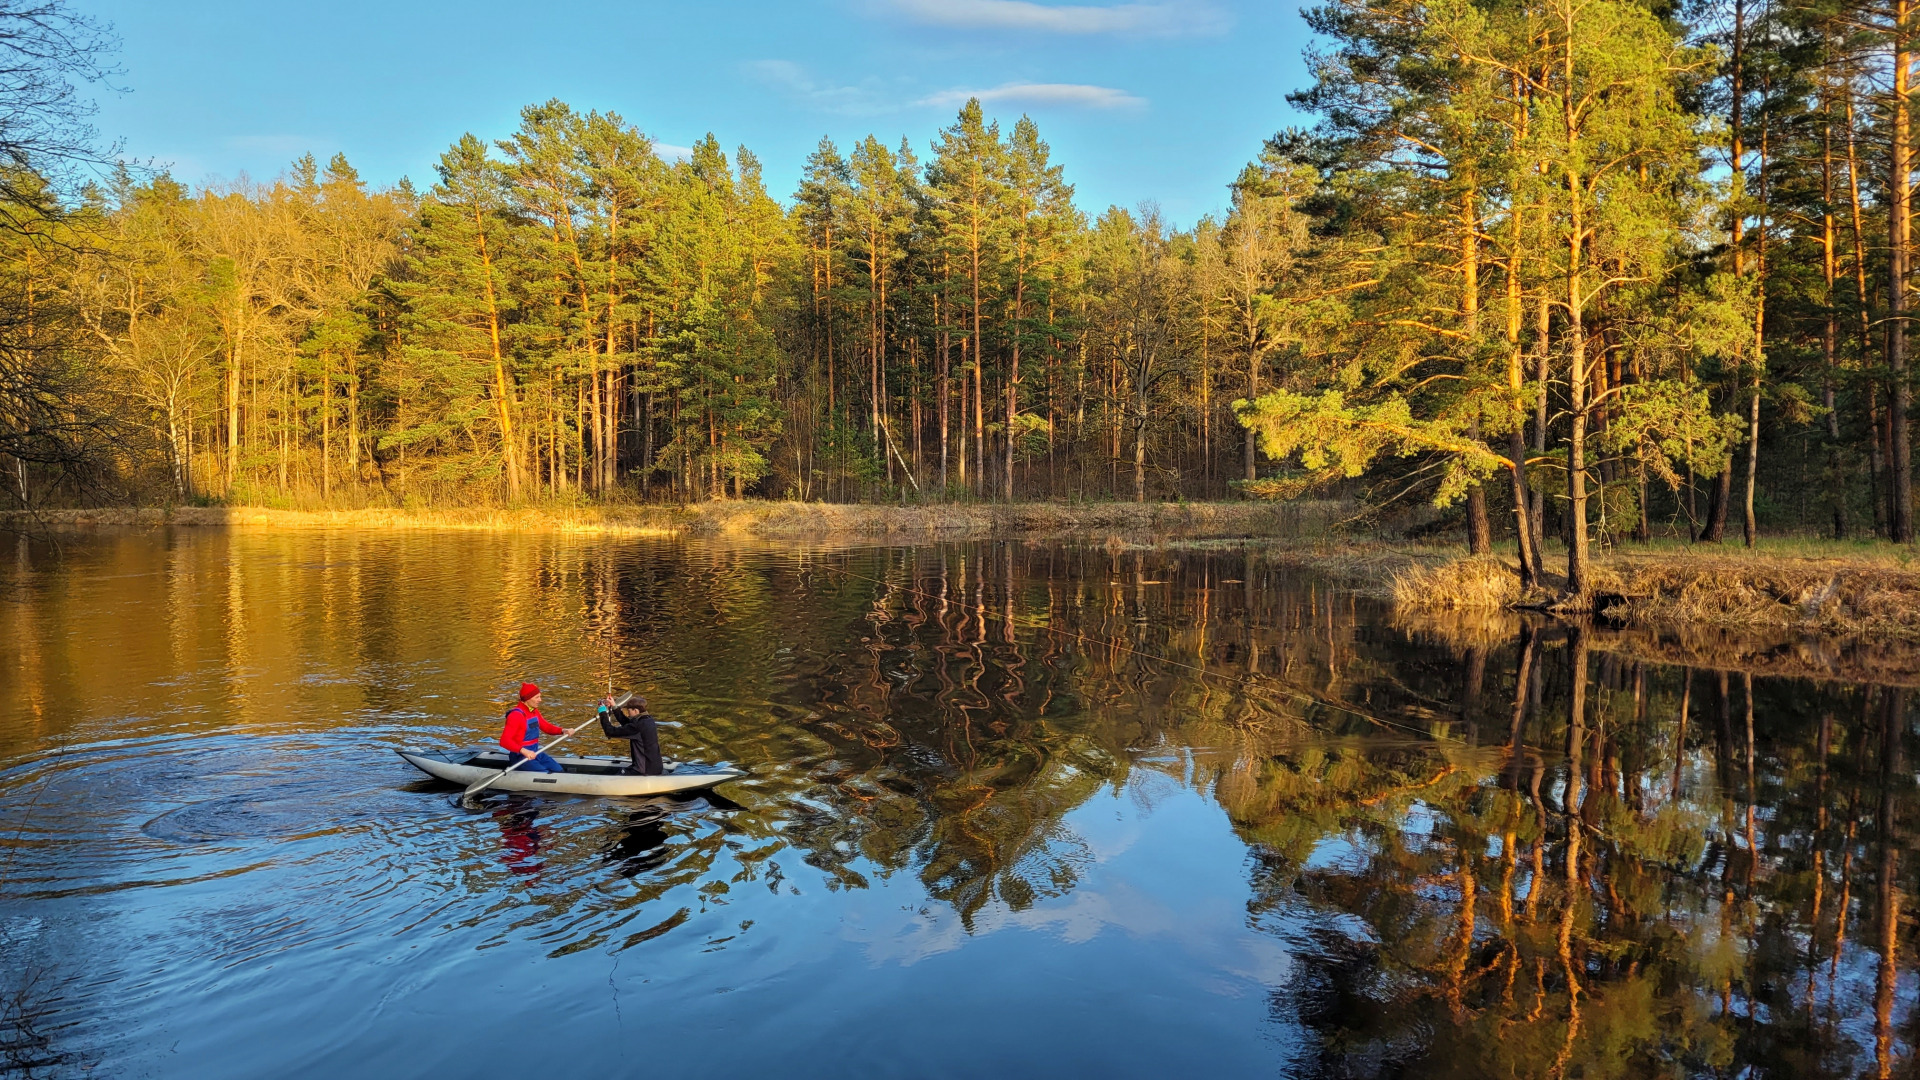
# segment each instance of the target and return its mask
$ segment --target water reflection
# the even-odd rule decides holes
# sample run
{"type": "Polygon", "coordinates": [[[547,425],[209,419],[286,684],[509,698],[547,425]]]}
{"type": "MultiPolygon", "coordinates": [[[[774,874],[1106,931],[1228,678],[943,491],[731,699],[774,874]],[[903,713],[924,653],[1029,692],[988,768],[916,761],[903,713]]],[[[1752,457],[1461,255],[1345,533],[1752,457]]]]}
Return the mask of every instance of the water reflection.
{"type": "Polygon", "coordinates": [[[543,867],[540,857],[541,841],[536,809],[510,806],[499,807],[492,812],[500,831],[501,862],[510,872],[525,876],[536,876],[543,867]]]}
{"type": "MultiPolygon", "coordinates": [[[[150,1047],[181,1027],[199,1075],[251,1075],[295,1060],[421,1072],[491,1062],[487,1022],[529,978],[581,1016],[751,1034],[660,1059],[795,1072],[793,1048],[824,1041],[821,1070],[1004,1073],[1006,1060],[1125,1074],[1197,1066],[1298,1075],[1890,1075],[1911,1059],[1915,973],[1911,936],[1911,679],[1898,651],[1852,643],[1748,642],[1517,621],[1409,625],[1241,545],[1170,550],[1001,543],[902,549],[812,550],[484,535],[235,532],[118,533],[24,554],[6,571],[0,663],[18,674],[12,741],[0,754],[7,894],[23,923],[0,943],[13,965],[90,972],[58,1005],[62,1047],[112,1071],[185,1072],[150,1047]],[[489,741],[504,697],[523,677],[543,684],[562,722],[579,722],[609,680],[649,696],[673,755],[745,764],[752,778],[691,802],[498,796],[474,813],[407,773],[390,749],[489,741]],[[408,1040],[400,1013],[364,1016],[368,999],[436,1016],[436,1047],[408,1040]],[[955,1007],[989,1020],[957,1044],[948,1017],[955,1007]],[[293,1039],[265,1018],[293,1014],[314,1026],[293,1039]],[[210,1014],[185,1026],[179,1002],[192,999],[210,1014]]],[[[617,1044],[569,1043],[569,1066],[619,1063],[617,1044]]]]}

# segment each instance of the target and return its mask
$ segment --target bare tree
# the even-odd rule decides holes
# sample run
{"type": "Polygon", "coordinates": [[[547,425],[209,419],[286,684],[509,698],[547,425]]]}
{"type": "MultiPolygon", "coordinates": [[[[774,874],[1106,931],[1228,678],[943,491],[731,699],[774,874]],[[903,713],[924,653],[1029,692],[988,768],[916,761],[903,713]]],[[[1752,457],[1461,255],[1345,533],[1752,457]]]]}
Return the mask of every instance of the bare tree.
{"type": "Polygon", "coordinates": [[[28,472],[44,472],[41,487],[89,488],[104,476],[115,429],[99,402],[71,300],[60,283],[59,261],[78,247],[72,212],[65,199],[90,166],[103,165],[117,147],[102,147],[89,121],[95,106],[80,94],[76,84],[101,82],[116,74],[110,63],[117,44],[107,26],[75,12],[61,0],[29,4],[0,0],[0,232],[7,240],[0,251],[0,465],[7,468],[9,501],[30,506],[36,491],[28,472]]]}
{"type": "Polygon", "coordinates": [[[102,144],[91,122],[96,105],[80,93],[79,84],[105,84],[120,72],[112,61],[119,45],[110,26],[74,11],[64,0],[29,2],[0,0],[0,161],[8,167],[0,173],[0,226],[20,231],[41,216],[58,209],[57,198],[92,167],[110,164],[120,144],[102,144]]]}

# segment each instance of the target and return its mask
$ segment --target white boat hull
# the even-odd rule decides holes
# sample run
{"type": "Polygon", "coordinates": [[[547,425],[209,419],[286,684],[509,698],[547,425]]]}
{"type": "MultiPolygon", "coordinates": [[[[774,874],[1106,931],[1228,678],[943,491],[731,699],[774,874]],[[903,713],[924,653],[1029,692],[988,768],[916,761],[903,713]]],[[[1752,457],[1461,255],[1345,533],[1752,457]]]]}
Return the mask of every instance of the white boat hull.
{"type": "MultiPolygon", "coordinates": [[[[630,759],[616,756],[555,756],[555,760],[567,771],[559,774],[530,772],[523,768],[508,772],[485,790],[490,791],[546,792],[621,797],[664,795],[701,790],[748,774],[743,769],[674,761],[666,762],[664,775],[638,776],[621,772],[630,759]]],[[[507,761],[505,753],[496,751],[467,756],[458,761],[407,751],[396,751],[403,759],[434,778],[463,786],[500,774],[507,761]]]]}

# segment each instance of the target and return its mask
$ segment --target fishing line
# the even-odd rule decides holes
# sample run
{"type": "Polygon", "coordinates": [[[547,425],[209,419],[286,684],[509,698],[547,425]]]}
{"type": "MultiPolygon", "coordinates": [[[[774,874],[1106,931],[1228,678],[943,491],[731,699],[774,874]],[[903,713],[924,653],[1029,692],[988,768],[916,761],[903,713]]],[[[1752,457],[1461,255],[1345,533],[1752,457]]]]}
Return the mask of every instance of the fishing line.
{"type": "MultiPolygon", "coordinates": [[[[1270,693],[1247,678],[1168,658],[1115,642],[1092,637],[1080,631],[1069,631],[1026,616],[1010,616],[1003,612],[994,617],[1082,641],[1088,641],[1150,661],[1225,680],[1245,691],[1250,698],[1268,706],[1283,717],[1287,716],[1270,693]]],[[[1466,740],[1373,715],[1336,701],[1327,699],[1298,688],[1281,684],[1285,690],[1299,700],[1437,741],[1452,741],[1466,745],[1466,740]]],[[[952,605],[983,616],[993,614],[989,608],[928,593],[914,587],[862,575],[842,567],[829,564],[823,567],[829,572],[907,593],[935,603],[952,605]]]]}

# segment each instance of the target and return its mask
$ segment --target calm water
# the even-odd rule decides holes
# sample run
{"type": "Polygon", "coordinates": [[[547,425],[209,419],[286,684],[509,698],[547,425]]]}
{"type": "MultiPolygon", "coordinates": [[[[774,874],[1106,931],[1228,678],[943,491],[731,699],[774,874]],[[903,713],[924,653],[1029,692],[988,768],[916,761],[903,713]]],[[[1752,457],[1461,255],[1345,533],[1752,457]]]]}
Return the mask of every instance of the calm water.
{"type": "Polygon", "coordinates": [[[0,668],[8,683],[0,772],[0,1040],[13,1074],[220,1077],[460,1074],[514,1067],[540,1075],[1003,1076],[1874,1076],[1910,1070],[1916,1024],[1914,732],[1907,690],[1643,664],[1601,635],[1545,625],[1400,629],[1387,612],[1239,549],[1149,551],[999,543],[841,551],[493,535],[180,530],[0,548],[0,668]],[[652,698],[670,754],[744,764],[753,776],[695,801],[496,796],[472,810],[391,753],[490,742],[512,686],[539,681],[557,720],[583,720],[610,672],[652,698]]]}

